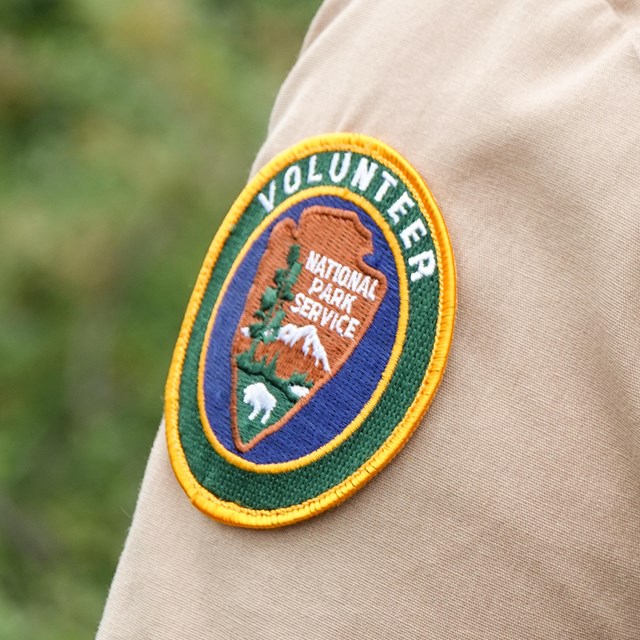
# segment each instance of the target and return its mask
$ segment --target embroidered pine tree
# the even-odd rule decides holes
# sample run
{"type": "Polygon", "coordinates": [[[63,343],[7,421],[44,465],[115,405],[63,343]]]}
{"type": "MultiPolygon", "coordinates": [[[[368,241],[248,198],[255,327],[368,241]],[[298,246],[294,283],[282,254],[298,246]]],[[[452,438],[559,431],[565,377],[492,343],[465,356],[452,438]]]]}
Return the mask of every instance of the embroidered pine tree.
{"type": "Polygon", "coordinates": [[[270,344],[277,340],[285,317],[284,304],[294,300],[293,288],[302,270],[302,264],[299,260],[300,246],[295,244],[290,247],[287,257],[287,267],[276,269],[273,279],[273,286],[268,286],[262,294],[260,308],[252,315],[258,320],[248,327],[248,333],[252,341],[248,350],[238,355],[236,359],[239,368],[249,374],[260,375],[283,392],[291,402],[296,402],[301,396],[294,391],[296,387],[312,388],[313,383],[304,373],[295,372],[287,379],[280,378],[276,372],[278,353],[268,360],[266,355],[261,358],[256,357],[257,351],[260,344],[270,344]]]}

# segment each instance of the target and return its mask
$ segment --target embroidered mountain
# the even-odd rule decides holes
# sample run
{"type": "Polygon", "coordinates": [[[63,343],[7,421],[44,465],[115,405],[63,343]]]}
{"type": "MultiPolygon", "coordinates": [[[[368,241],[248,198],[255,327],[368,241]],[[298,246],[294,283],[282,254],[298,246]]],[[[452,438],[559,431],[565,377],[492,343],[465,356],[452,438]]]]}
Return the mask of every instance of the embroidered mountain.
{"type": "Polygon", "coordinates": [[[371,235],[354,212],[319,206],[306,208],[297,223],[291,219],[282,220],[272,229],[267,247],[258,266],[232,346],[232,386],[231,416],[234,444],[239,451],[248,451],[264,438],[279,429],[335,375],[357,346],[372,320],[386,292],[386,277],[366,263],[363,258],[374,251],[371,235]]]}
{"type": "MultiPolygon", "coordinates": [[[[314,325],[307,325],[300,327],[290,323],[280,328],[278,335],[278,339],[289,347],[293,347],[302,340],[301,348],[302,352],[305,356],[310,356],[314,359],[316,368],[321,365],[324,370],[330,373],[331,371],[326,352],[318,335],[318,331],[314,325]]],[[[243,336],[250,337],[250,331],[248,327],[243,327],[241,330],[243,336]]]]}
{"type": "Polygon", "coordinates": [[[326,372],[331,372],[326,352],[319,338],[317,328],[313,325],[308,325],[300,327],[293,324],[287,324],[280,329],[278,339],[288,346],[293,347],[302,339],[301,349],[304,355],[307,356],[311,355],[315,362],[316,368],[320,363],[326,372]]]}

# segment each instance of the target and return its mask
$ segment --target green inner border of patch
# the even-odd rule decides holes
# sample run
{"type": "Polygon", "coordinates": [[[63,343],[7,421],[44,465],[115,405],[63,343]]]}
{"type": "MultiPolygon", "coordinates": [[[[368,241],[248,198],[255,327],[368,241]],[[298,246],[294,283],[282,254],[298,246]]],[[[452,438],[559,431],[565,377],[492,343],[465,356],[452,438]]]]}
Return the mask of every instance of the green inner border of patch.
{"type": "MultiPolygon", "coordinates": [[[[382,445],[407,412],[417,394],[429,364],[434,346],[439,306],[439,264],[431,277],[409,283],[409,315],[406,341],[393,376],[375,408],[356,432],[340,445],[321,458],[298,469],[277,473],[257,473],[237,467],[217,454],[206,438],[200,418],[197,397],[198,365],[208,321],[223,283],[237,255],[266,213],[255,197],[230,234],[215,265],[195,321],[185,356],[180,383],[179,424],[180,439],[191,472],[201,486],[219,498],[255,510],[283,508],[304,502],[317,496],[337,485],[363,465],[382,445]]],[[[319,171],[326,176],[333,150],[316,153],[319,171]]],[[[362,194],[382,213],[398,194],[394,189],[382,202],[373,202],[369,191],[362,194]]],[[[350,188],[347,180],[337,183],[326,180],[312,186],[341,186],[350,188]]],[[[353,152],[352,162],[356,164],[362,157],[380,162],[379,158],[353,152]]],[[[392,168],[384,166],[410,193],[410,188],[392,168]]],[[[423,247],[435,249],[430,231],[423,247]]],[[[273,177],[277,182],[293,161],[273,177]]],[[[416,213],[424,217],[417,202],[416,213]]]]}

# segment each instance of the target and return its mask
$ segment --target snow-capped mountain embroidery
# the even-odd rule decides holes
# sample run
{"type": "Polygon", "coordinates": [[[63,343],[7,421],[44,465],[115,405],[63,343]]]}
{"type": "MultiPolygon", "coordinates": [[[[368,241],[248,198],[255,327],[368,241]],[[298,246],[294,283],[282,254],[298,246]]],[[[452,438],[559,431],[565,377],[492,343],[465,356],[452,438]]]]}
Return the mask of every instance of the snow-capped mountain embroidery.
{"type": "MultiPolygon", "coordinates": [[[[331,371],[326,352],[318,335],[318,331],[314,325],[297,326],[290,323],[280,328],[277,339],[292,348],[302,340],[301,348],[304,355],[312,357],[314,359],[316,367],[321,366],[326,371],[330,373],[331,371]]],[[[241,330],[243,336],[250,337],[249,327],[243,327],[241,330]]]]}

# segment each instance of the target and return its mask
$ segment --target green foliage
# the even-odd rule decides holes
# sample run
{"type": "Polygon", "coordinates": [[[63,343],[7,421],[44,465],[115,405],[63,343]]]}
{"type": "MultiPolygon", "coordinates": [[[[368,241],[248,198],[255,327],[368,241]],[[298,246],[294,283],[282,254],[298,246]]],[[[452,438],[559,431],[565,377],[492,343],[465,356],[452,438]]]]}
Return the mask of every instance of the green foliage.
{"type": "Polygon", "coordinates": [[[261,308],[252,314],[262,322],[250,324],[249,332],[254,341],[250,350],[253,356],[259,343],[269,344],[277,340],[279,330],[286,315],[282,307],[284,302],[294,300],[292,288],[301,273],[302,265],[298,260],[301,246],[293,244],[288,253],[286,269],[277,268],[273,280],[276,287],[267,286],[261,297],[261,308]]]}
{"type": "Polygon", "coordinates": [[[266,312],[275,306],[278,300],[278,290],[272,287],[267,287],[264,292],[261,301],[261,307],[260,311],[266,316],[266,312]]]}
{"type": "Polygon", "coordinates": [[[300,252],[300,246],[295,244],[290,247],[287,259],[288,269],[277,269],[274,277],[274,281],[278,288],[278,296],[285,301],[291,301],[295,298],[292,293],[292,288],[300,274],[302,269],[302,264],[298,261],[300,252]]]}
{"type": "Polygon", "coordinates": [[[249,0],[231,2],[196,0],[5,0],[0,3],[0,403],[4,425],[0,431],[0,638],[67,640],[92,637],[130,520],[148,452],[161,415],[163,387],[171,354],[193,281],[218,223],[245,182],[253,158],[265,133],[268,113],[278,87],[293,62],[316,3],[249,0]]]}
{"type": "MultiPolygon", "coordinates": [[[[262,381],[271,385],[280,391],[291,404],[295,404],[300,398],[292,391],[290,387],[295,384],[303,385],[309,388],[313,385],[313,381],[307,379],[305,374],[296,372],[291,375],[288,379],[284,379],[278,376],[276,370],[278,358],[278,353],[269,361],[266,356],[259,358],[255,358],[255,353],[249,350],[240,354],[235,358],[239,369],[250,376],[259,377],[262,381]],[[301,380],[304,382],[297,382],[301,380]]],[[[237,388],[241,397],[243,388],[237,388]]],[[[274,418],[269,424],[275,422],[274,418]]],[[[250,383],[255,382],[253,378],[250,383]]]]}
{"type": "Polygon", "coordinates": [[[313,381],[307,378],[306,374],[298,372],[294,372],[290,377],[288,381],[289,385],[303,386],[310,389],[313,385],[313,381]]]}
{"type": "Polygon", "coordinates": [[[262,321],[249,325],[249,335],[253,339],[249,349],[236,357],[237,364],[245,372],[254,375],[261,375],[263,379],[276,387],[284,394],[290,402],[295,403],[299,398],[290,389],[291,385],[302,385],[309,388],[314,384],[303,373],[295,372],[287,379],[279,378],[276,373],[277,354],[268,362],[266,357],[256,359],[256,350],[261,343],[268,344],[275,342],[278,338],[279,331],[286,314],[283,308],[284,302],[294,300],[292,289],[301,273],[302,265],[299,261],[300,246],[295,244],[290,247],[287,258],[287,269],[277,268],[273,280],[276,287],[267,286],[261,297],[261,308],[252,314],[262,321]]]}

